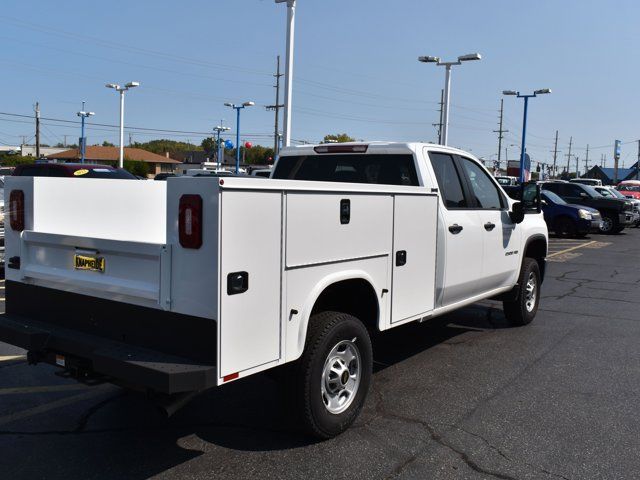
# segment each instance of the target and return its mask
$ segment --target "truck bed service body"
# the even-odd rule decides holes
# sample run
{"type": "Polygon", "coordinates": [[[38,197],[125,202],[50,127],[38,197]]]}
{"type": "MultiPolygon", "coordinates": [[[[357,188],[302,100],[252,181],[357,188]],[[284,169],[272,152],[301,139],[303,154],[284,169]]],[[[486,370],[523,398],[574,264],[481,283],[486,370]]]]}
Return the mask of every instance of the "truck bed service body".
{"type": "Polygon", "coordinates": [[[474,157],[462,151],[429,143],[375,143],[308,146],[284,149],[269,180],[249,178],[170,178],[165,182],[135,182],[115,180],[32,177],[7,177],[5,193],[10,212],[6,233],[6,314],[0,316],[0,340],[29,350],[28,361],[56,364],[80,380],[103,380],[161,395],[178,403],[197,392],[275,367],[287,371],[288,389],[307,432],[326,439],[348,428],[363,406],[371,378],[372,352],[369,333],[431,318],[486,298],[502,298],[506,316],[513,324],[529,324],[537,310],[547,248],[547,230],[539,208],[539,192],[535,184],[523,185],[523,203],[512,201],[474,157]]]}

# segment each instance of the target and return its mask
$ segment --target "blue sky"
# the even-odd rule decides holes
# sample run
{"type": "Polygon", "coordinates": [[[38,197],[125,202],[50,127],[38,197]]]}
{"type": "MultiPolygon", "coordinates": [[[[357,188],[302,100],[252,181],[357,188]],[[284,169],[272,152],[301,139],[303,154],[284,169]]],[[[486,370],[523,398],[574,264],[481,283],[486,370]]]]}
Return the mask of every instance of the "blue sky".
{"type": "MultiPolygon", "coordinates": [[[[637,1],[518,1],[334,0],[298,0],[294,93],[293,139],[316,142],[328,133],[345,132],[357,138],[369,140],[434,140],[440,91],[444,82],[444,68],[418,63],[418,55],[438,55],[447,60],[477,50],[484,59],[453,68],[450,143],[489,159],[496,157],[498,110],[502,89],[514,89],[526,92],[548,86],[554,93],[530,101],[527,150],[536,161],[550,161],[555,129],[559,130],[561,155],[567,153],[569,137],[573,136],[574,152],[583,160],[589,143],[591,164],[606,153],[610,166],[614,139],[633,142],[640,137],[640,125],[636,118],[640,100],[635,88],[640,77],[638,57],[640,5],[637,1]]],[[[104,87],[105,82],[141,81],[142,86],[126,95],[126,122],[129,126],[192,132],[185,134],[132,131],[134,141],[162,138],[187,139],[197,143],[222,119],[234,127],[234,114],[222,103],[254,100],[257,105],[242,114],[242,137],[266,145],[272,145],[273,115],[263,107],[274,102],[273,76],[276,54],[284,55],[286,8],[269,0],[149,0],[98,2],[67,0],[4,0],[1,13],[1,112],[31,114],[34,101],[40,101],[43,117],[75,121],[82,99],[95,114],[94,122],[114,125],[118,123],[118,104],[115,92],[104,87]]],[[[512,159],[520,147],[522,100],[505,97],[506,146],[512,159]]],[[[0,115],[0,143],[18,144],[22,135],[32,136],[34,128],[28,119],[0,115]]],[[[79,126],[44,120],[43,142],[74,141],[79,135],[79,126]]],[[[107,127],[89,127],[89,143],[117,140],[117,131],[107,127]]],[[[622,158],[628,167],[637,157],[637,143],[624,143],[622,158]]]]}

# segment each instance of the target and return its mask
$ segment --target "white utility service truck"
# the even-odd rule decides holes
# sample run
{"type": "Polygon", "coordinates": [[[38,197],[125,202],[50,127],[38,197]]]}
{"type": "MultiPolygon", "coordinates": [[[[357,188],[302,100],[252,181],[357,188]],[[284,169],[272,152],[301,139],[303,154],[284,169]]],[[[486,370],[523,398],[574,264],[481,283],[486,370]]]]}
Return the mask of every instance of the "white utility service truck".
{"type": "Polygon", "coordinates": [[[301,421],[309,433],[325,438],[339,434],[353,422],[363,406],[372,377],[371,332],[387,330],[410,322],[424,321],[486,298],[502,299],[506,318],[515,325],[528,324],[536,314],[544,272],[548,238],[536,184],[522,185],[522,202],[512,201],[476,158],[462,151],[432,144],[375,142],[308,146],[284,149],[269,180],[250,178],[175,177],[165,182],[136,182],[116,180],[30,177],[7,177],[5,193],[9,214],[6,231],[6,313],[0,317],[0,340],[27,349],[29,362],[58,365],[64,373],[86,382],[106,381],[160,395],[169,413],[196,393],[272,368],[287,369],[288,391],[297,402],[301,421]]]}

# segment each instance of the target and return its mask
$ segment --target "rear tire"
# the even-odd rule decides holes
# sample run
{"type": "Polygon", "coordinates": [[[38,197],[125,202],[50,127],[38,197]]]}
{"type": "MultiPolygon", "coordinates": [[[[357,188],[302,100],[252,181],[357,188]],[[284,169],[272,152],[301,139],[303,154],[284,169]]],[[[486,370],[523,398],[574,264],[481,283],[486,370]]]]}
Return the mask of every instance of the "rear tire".
{"type": "Polygon", "coordinates": [[[369,333],[361,321],[354,317],[344,313],[327,311],[313,315],[310,320],[305,349],[296,366],[293,393],[302,427],[308,434],[321,439],[328,439],[336,436],[343,432],[355,421],[364,405],[372,375],[372,348],[369,333]]]}
{"type": "Polygon", "coordinates": [[[541,277],[539,266],[536,260],[531,258],[525,258],[521,270],[518,282],[519,290],[517,298],[512,301],[503,301],[503,307],[504,313],[507,320],[511,325],[518,326],[528,325],[534,319],[538,309],[540,294],[541,277]]]}

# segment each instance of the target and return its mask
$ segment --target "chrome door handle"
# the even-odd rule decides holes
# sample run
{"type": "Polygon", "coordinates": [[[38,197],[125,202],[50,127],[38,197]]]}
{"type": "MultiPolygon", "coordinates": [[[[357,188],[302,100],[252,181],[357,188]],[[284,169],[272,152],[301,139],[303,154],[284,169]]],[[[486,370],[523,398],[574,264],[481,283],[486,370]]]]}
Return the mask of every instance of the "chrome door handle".
{"type": "Polygon", "coordinates": [[[484,226],[485,230],[490,231],[492,231],[495,227],[496,225],[494,223],[488,222],[484,224],[484,226]]]}
{"type": "Polygon", "coordinates": [[[456,224],[449,226],[449,228],[448,228],[451,233],[456,234],[460,233],[463,229],[463,227],[457,224],[456,224]]]}

